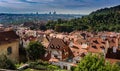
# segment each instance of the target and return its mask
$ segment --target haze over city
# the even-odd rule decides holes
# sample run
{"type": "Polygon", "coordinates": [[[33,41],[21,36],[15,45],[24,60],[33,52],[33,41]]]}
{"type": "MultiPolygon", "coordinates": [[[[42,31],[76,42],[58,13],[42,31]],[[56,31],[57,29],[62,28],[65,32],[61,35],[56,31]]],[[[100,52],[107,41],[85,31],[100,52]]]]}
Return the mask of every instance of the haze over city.
{"type": "Polygon", "coordinates": [[[51,12],[55,11],[60,14],[87,14],[91,13],[91,12],[101,8],[110,7],[115,6],[120,4],[120,0],[0,0],[0,13],[32,13],[36,12],[43,13],[47,13],[51,11],[53,11],[51,12]]]}

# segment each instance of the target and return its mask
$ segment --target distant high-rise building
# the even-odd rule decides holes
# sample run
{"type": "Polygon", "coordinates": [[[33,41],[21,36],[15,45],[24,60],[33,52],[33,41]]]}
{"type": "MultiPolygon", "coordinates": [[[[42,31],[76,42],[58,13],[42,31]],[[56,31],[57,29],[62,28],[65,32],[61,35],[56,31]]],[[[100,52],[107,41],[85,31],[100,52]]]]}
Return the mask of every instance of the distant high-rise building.
{"type": "Polygon", "coordinates": [[[48,13],[51,15],[51,12],[48,13]]]}
{"type": "Polygon", "coordinates": [[[56,11],[54,11],[53,14],[56,14],[56,11]]]}
{"type": "Polygon", "coordinates": [[[38,12],[35,13],[38,15],[38,12]]]}

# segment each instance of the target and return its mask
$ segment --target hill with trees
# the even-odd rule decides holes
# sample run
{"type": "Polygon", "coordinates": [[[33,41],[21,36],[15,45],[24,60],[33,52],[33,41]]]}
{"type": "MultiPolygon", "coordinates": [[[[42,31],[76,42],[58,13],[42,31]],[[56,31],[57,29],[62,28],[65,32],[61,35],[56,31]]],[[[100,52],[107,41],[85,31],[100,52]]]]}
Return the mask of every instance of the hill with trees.
{"type": "Polygon", "coordinates": [[[99,14],[101,14],[112,13],[116,13],[116,12],[120,13],[120,5],[112,7],[109,8],[106,8],[100,9],[91,13],[90,15],[99,14]]]}
{"type": "Polygon", "coordinates": [[[89,14],[90,15],[84,16],[81,18],[77,18],[69,20],[65,20],[59,19],[56,21],[49,21],[46,25],[47,29],[52,29],[58,32],[70,32],[76,30],[90,31],[94,32],[95,30],[95,32],[104,31],[109,31],[120,32],[120,5],[116,6],[108,8],[100,9],[89,14]]]}

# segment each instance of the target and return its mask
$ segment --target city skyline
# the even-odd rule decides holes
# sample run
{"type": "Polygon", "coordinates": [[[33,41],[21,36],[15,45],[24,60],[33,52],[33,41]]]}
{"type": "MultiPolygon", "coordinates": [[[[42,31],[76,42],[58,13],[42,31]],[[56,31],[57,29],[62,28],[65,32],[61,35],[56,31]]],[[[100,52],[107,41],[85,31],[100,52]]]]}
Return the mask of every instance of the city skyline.
{"type": "Polygon", "coordinates": [[[120,0],[0,0],[0,13],[36,13],[34,12],[43,13],[47,13],[56,11],[59,14],[87,14],[91,13],[91,12],[101,8],[110,7],[118,5],[120,5],[120,0]]]}

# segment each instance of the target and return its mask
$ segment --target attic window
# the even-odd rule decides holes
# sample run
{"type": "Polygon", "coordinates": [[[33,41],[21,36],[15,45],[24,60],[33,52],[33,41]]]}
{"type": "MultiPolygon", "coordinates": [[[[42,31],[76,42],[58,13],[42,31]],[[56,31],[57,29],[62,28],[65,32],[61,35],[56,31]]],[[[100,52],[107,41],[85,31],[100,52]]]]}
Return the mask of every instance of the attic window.
{"type": "Polygon", "coordinates": [[[53,43],[50,47],[50,48],[54,48],[54,47],[53,43]]]}
{"type": "Polygon", "coordinates": [[[102,44],[105,44],[105,42],[102,42],[102,44]]]}
{"type": "Polygon", "coordinates": [[[91,46],[96,49],[98,48],[95,46],[91,46]]]}
{"type": "Polygon", "coordinates": [[[92,41],[97,44],[99,44],[97,40],[92,41]]]}
{"type": "Polygon", "coordinates": [[[52,44],[53,49],[54,47],[54,45],[52,44]]]}
{"type": "Polygon", "coordinates": [[[104,46],[100,46],[100,48],[105,49],[105,47],[104,46]]]}

